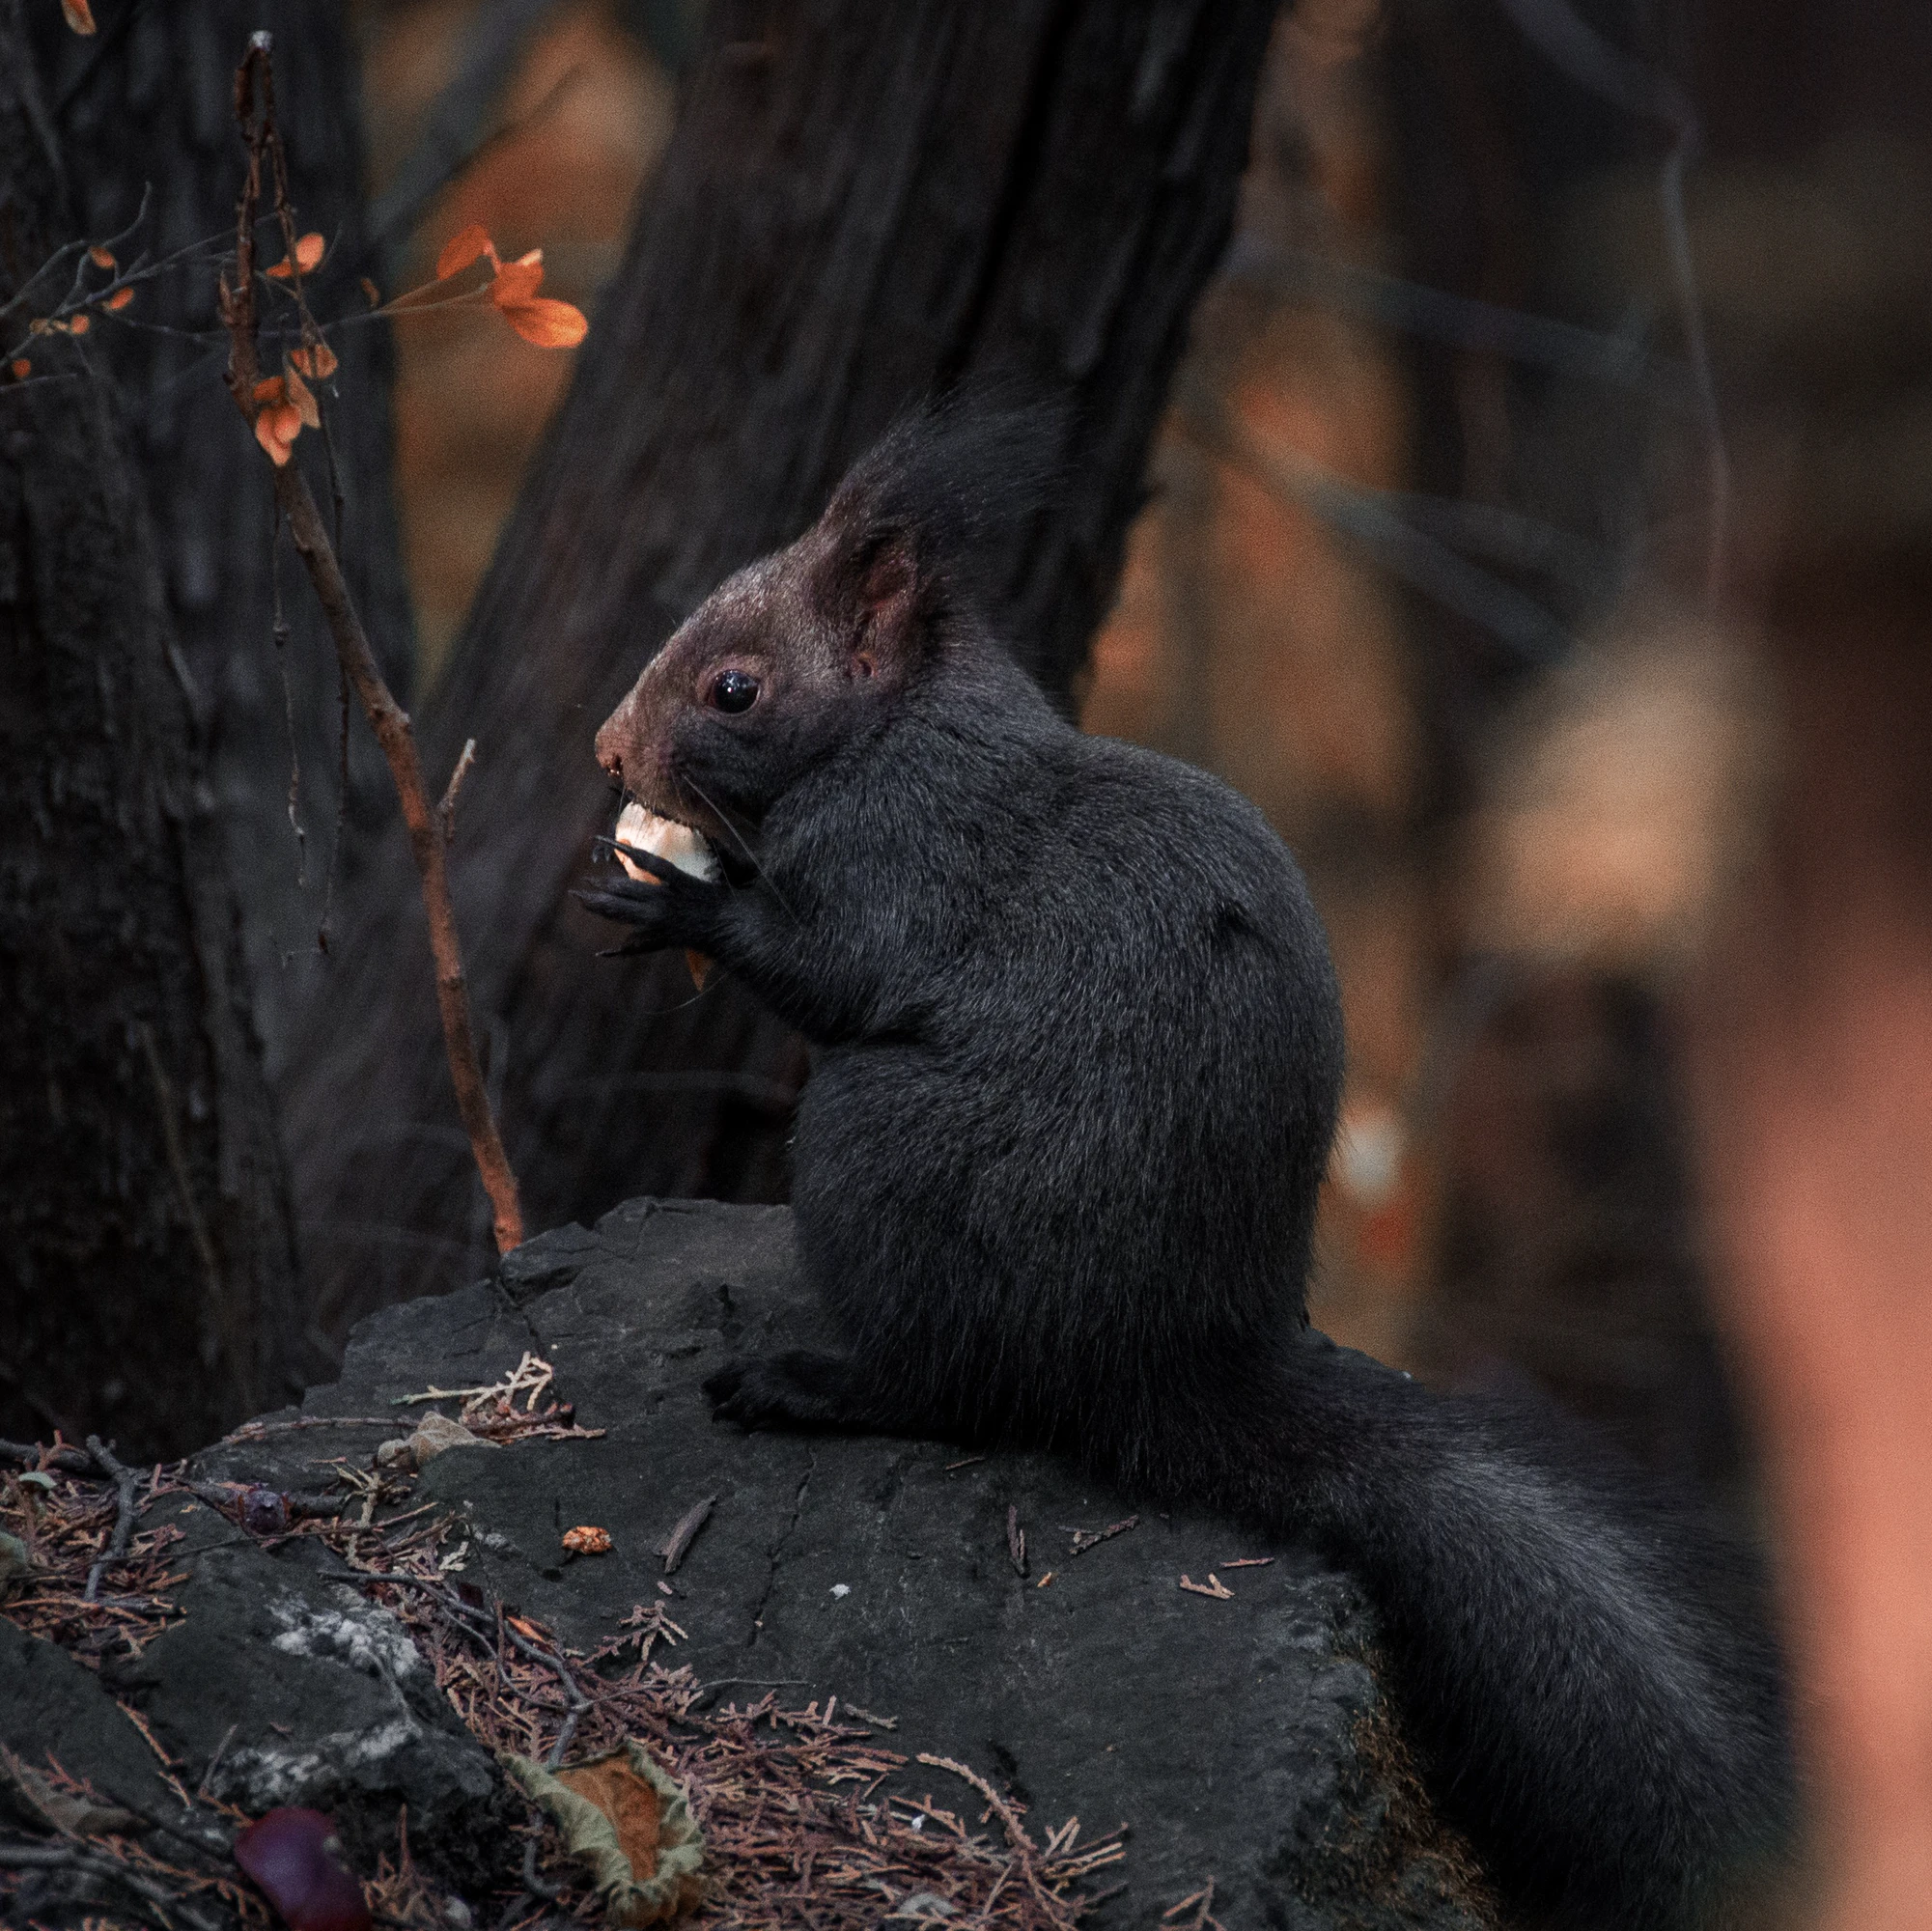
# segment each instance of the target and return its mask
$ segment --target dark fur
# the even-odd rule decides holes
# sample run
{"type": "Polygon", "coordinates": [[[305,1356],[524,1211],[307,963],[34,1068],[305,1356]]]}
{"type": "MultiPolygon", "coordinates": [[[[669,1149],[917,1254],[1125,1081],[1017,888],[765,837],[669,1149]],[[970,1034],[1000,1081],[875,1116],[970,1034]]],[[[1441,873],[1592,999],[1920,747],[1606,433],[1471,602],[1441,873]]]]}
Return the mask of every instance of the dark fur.
{"type": "Polygon", "coordinates": [[[1791,1801],[1784,1711],[1751,1566],[1691,1512],[1545,1418],[1439,1397],[1307,1330],[1302,1289],[1343,1062],[1337,989],[1300,871],[1256,810],[1218,781],[1148,751],[1080,735],[1059,717],[976,618],[963,563],[1004,464],[1028,475],[1012,424],[956,413],[902,430],[853,474],[813,532],[722,587],[667,645],[599,736],[600,758],[647,804],[704,828],[734,861],[731,882],[709,886],[676,874],[586,895],[635,929],[631,949],[686,946],[715,956],[820,1049],[797,1123],[795,1207],[802,1260],[850,1352],[740,1361],[711,1384],[719,1413],[748,1425],[860,1429],[1059,1446],[1139,1496],[1211,1503],[1256,1526],[1307,1539],[1360,1574],[1379,1607],[1407,1720],[1434,1769],[1437,1790],[1520,1902],[1577,1925],[1661,1928],[1696,1923],[1730,1880],[1779,1843],[1791,1801]],[[761,679],[759,701],[741,717],[709,709],[704,695],[723,665],[761,679]]]}

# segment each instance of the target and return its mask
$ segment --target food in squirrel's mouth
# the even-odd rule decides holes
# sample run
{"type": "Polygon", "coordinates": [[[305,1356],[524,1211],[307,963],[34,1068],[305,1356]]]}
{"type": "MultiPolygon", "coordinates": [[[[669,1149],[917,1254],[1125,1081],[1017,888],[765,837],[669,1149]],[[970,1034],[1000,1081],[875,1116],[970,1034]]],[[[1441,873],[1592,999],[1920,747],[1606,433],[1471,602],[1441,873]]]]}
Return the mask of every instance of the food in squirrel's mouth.
{"type": "MultiPolygon", "coordinates": [[[[620,812],[613,834],[618,845],[648,852],[668,861],[682,871],[709,882],[717,879],[719,867],[709,843],[700,833],[680,822],[659,816],[635,800],[629,800],[620,812]]],[[[619,851],[614,854],[630,879],[642,882],[654,882],[653,877],[619,851]]]]}
{"type": "MultiPolygon", "coordinates": [[[[710,882],[717,879],[720,868],[708,841],[690,826],[652,812],[640,802],[627,798],[612,833],[618,847],[626,846],[659,856],[682,871],[710,882]]],[[[713,963],[707,955],[688,949],[685,956],[694,986],[702,992],[713,963]]],[[[660,882],[617,849],[613,855],[630,879],[643,883],[660,882]]]]}

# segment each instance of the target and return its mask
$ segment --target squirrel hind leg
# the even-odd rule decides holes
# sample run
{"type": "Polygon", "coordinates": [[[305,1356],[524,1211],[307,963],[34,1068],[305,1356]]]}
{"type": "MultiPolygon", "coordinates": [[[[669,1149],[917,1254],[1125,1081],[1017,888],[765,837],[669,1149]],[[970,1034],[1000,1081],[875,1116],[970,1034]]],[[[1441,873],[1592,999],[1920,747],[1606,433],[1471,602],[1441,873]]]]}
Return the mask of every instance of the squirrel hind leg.
{"type": "Polygon", "coordinates": [[[706,1380],[704,1386],[717,1419],[734,1421],[747,1430],[778,1429],[826,1433],[931,1434],[932,1419],[908,1413],[903,1404],[891,1402],[863,1379],[852,1357],[805,1350],[790,1350],[775,1355],[736,1358],[706,1380]]]}

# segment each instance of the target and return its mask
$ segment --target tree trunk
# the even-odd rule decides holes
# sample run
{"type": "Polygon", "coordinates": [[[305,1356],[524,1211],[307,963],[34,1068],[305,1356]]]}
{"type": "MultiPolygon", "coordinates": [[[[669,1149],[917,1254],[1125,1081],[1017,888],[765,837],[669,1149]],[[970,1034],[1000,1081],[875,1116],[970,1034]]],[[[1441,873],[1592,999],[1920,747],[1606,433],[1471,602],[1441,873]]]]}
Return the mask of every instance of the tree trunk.
{"type": "MultiPolygon", "coordinates": [[[[223,354],[212,264],[168,274],[93,330],[91,345],[126,393],[129,441],[150,507],[173,627],[192,677],[196,715],[241,913],[245,959],[272,1077],[294,1019],[322,971],[317,939],[327,892],[342,765],[336,656],[286,537],[271,561],[272,501],[256,446],[220,381],[223,354]],[[277,573],[289,634],[279,647],[273,634],[277,573]]],[[[357,53],[333,0],[124,0],[98,10],[100,33],[91,41],[70,33],[51,4],[28,10],[76,211],[90,236],[124,229],[149,194],[142,242],[157,254],[232,232],[243,155],[233,119],[233,74],[252,30],[273,32],[278,115],[288,137],[291,188],[302,227],[328,237],[330,252],[306,289],[321,319],[366,315],[359,278],[383,272],[365,245],[357,53]]],[[[388,682],[406,704],[413,659],[412,619],[390,491],[390,339],[386,323],[355,324],[333,334],[341,361],[329,429],[342,489],[342,562],[388,682]]],[[[394,798],[380,753],[359,721],[349,737],[350,803],[334,891],[339,903],[361,841],[395,818],[394,798]]],[[[319,436],[297,445],[319,501],[330,505],[329,471],[319,436]]]]}
{"type": "MultiPolygon", "coordinates": [[[[0,375],[0,1214],[7,1282],[0,1294],[0,1430],[114,1433],[131,1458],[181,1453],[289,1392],[298,1347],[290,1217],[270,1108],[249,1016],[212,799],[193,772],[189,711],[142,495],[115,423],[111,395],[75,341],[36,338],[30,380],[0,375]]],[[[0,0],[0,306],[73,229],[17,0],[0,0]]],[[[23,332],[36,302],[6,319],[10,341],[23,332]]]]}
{"type": "MultiPolygon", "coordinates": [[[[1195,298],[1226,241],[1273,8],[1268,0],[1007,0],[998,5],[717,2],[712,9],[679,129],[425,727],[425,758],[434,781],[474,734],[481,760],[463,794],[454,870],[478,1010],[494,1021],[494,1073],[532,1225],[594,1214],[639,1190],[768,1200],[784,1194],[784,1138],[805,1063],[800,1044],[729,984],[695,997],[676,962],[648,970],[591,959],[603,935],[569,899],[610,804],[589,750],[595,727],[676,622],[725,574],[803,527],[850,460],[911,399],[966,372],[1010,370],[1074,394],[1067,485],[1004,556],[1005,629],[1050,690],[1066,700],[1112,591],[1146,452],[1195,298]]],[[[381,1301],[453,1284],[483,1260],[485,1225],[436,1045],[413,876],[396,839],[288,1073],[286,1126],[322,1318],[334,1330],[381,1301]]]]}

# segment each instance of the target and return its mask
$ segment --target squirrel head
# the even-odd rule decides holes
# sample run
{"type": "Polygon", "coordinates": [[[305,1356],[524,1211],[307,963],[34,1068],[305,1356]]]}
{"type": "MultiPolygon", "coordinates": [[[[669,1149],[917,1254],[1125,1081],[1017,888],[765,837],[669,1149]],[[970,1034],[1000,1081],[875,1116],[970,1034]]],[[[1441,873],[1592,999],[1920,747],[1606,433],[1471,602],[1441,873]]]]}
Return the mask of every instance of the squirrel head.
{"type": "Polygon", "coordinates": [[[977,643],[988,588],[981,575],[986,538],[996,526],[1039,507],[1054,470],[1067,418],[1058,408],[1002,406],[976,389],[929,406],[901,421],[847,474],[818,522],[791,545],[728,577],[673,633],[596,735],[598,762],[622,789],[656,813],[689,825],[719,845],[759,822],[786,790],[821,760],[879,724],[949,651],[977,643]]]}

